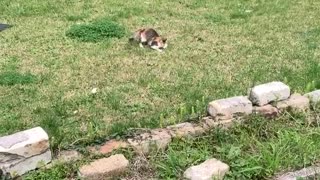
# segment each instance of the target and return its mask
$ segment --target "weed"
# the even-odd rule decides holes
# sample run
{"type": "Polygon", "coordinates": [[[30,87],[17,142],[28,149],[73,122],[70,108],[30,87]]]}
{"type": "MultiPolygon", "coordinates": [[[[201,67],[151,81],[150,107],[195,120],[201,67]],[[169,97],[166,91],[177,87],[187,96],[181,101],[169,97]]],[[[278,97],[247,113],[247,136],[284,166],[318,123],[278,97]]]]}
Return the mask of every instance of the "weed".
{"type": "Polygon", "coordinates": [[[80,41],[89,42],[96,42],[112,38],[120,38],[124,36],[125,34],[125,30],[122,26],[115,22],[111,21],[107,19],[101,19],[93,22],[89,24],[75,25],[71,26],[71,27],[66,33],[67,36],[74,39],[79,39],[80,41]]]}
{"type": "Polygon", "coordinates": [[[18,84],[26,84],[33,83],[37,81],[37,77],[36,76],[31,74],[32,73],[21,74],[17,72],[2,72],[4,73],[0,73],[0,85],[6,85],[10,86],[18,84]]]}

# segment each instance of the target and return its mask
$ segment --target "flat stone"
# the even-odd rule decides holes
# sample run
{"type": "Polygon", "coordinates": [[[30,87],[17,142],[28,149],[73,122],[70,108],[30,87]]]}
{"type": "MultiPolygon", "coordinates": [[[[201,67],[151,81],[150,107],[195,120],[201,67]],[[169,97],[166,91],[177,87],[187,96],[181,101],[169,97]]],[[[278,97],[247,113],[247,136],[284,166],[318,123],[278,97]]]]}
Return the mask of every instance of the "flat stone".
{"type": "Polygon", "coordinates": [[[184,178],[191,180],[211,180],[213,179],[222,180],[224,176],[229,170],[230,169],[228,165],[218,160],[213,158],[213,159],[206,160],[206,161],[198,165],[188,168],[184,173],[184,178]]]}
{"type": "Polygon", "coordinates": [[[300,178],[310,178],[314,179],[316,175],[318,175],[320,172],[320,167],[312,166],[310,167],[304,168],[300,170],[292,172],[289,172],[275,178],[277,180],[298,180],[300,178]]]}
{"type": "Polygon", "coordinates": [[[81,178],[93,180],[111,179],[113,177],[125,172],[129,164],[129,161],[121,154],[117,154],[115,155],[108,157],[110,158],[105,158],[99,159],[87,165],[80,167],[79,171],[79,175],[81,178]]]}
{"type": "Polygon", "coordinates": [[[0,138],[0,169],[5,173],[9,173],[13,176],[18,175],[22,175],[27,172],[36,168],[43,164],[44,165],[51,161],[51,153],[49,147],[49,142],[47,133],[40,127],[30,129],[10,135],[6,136],[0,138]]]}
{"type": "Polygon", "coordinates": [[[50,162],[51,162],[51,152],[52,151],[48,150],[47,151],[41,154],[27,158],[26,158],[22,160],[16,161],[13,163],[1,163],[1,167],[0,169],[5,173],[9,173],[11,176],[12,177],[20,176],[32,170],[34,170],[43,167],[50,162]]]}
{"type": "Polygon", "coordinates": [[[175,124],[177,125],[168,126],[167,128],[173,138],[174,137],[181,138],[181,137],[190,136],[198,135],[204,133],[204,129],[202,127],[191,124],[192,123],[184,122],[186,123],[175,124]]]}
{"type": "Polygon", "coordinates": [[[58,156],[57,158],[59,162],[63,162],[66,163],[75,161],[80,159],[82,156],[78,151],[74,150],[64,150],[66,151],[61,151],[58,156]]]}
{"type": "Polygon", "coordinates": [[[201,120],[202,127],[206,130],[216,127],[221,126],[226,128],[230,127],[233,123],[234,119],[233,118],[224,120],[216,120],[211,117],[206,117],[201,120]]]}
{"type": "Polygon", "coordinates": [[[252,104],[247,97],[243,96],[235,96],[237,97],[233,97],[225,99],[216,100],[209,103],[208,110],[209,114],[213,117],[215,117],[219,119],[231,119],[233,116],[241,114],[251,114],[252,112],[252,104]]]}
{"type": "Polygon", "coordinates": [[[272,82],[270,83],[262,84],[254,87],[251,89],[249,98],[252,102],[252,103],[256,105],[261,106],[265,105],[271,102],[279,101],[284,100],[289,98],[290,94],[290,87],[281,82],[272,82]]]}
{"type": "Polygon", "coordinates": [[[289,99],[282,101],[280,101],[276,103],[276,107],[281,110],[289,108],[292,108],[298,110],[304,110],[308,109],[310,105],[310,101],[307,97],[303,96],[300,94],[292,94],[289,99]]]}
{"type": "Polygon", "coordinates": [[[254,113],[263,115],[265,117],[269,118],[273,118],[277,116],[278,116],[279,112],[279,110],[275,107],[273,107],[273,106],[269,104],[264,106],[258,107],[260,106],[256,107],[258,106],[253,107],[253,111],[254,113]]]}
{"type": "Polygon", "coordinates": [[[315,104],[320,102],[320,90],[316,90],[316,91],[311,92],[304,95],[304,96],[309,98],[312,103],[315,104]]]}
{"type": "Polygon", "coordinates": [[[171,142],[172,138],[168,130],[164,129],[157,129],[153,130],[149,133],[144,133],[137,136],[133,138],[128,139],[129,144],[132,146],[137,153],[148,154],[152,147],[154,147],[158,149],[165,149],[170,142],[171,142]]]}
{"type": "Polygon", "coordinates": [[[99,152],[103,154],[111,153],[114,149],[115,150],[122,148],[126,148],[128,145],[127,143],[123,141],[114,140],[110,140],[108,141],[104,144],[104,145],[100,147],[99,152]]]}

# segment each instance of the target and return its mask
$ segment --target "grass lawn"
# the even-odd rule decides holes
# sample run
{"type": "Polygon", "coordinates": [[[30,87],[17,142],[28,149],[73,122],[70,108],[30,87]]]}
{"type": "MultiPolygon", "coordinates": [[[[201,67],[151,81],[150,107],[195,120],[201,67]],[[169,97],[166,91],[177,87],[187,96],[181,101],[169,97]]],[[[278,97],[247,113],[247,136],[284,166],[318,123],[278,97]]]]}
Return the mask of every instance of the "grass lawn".
{"type": "MultiPolygon", "coordinates": [[[[215,99],[246,94],[249,87],[258,84],[276,80],[282,81],[288,84],[294,92],[305,93],[320,85],[319,81],[320,77],[320,0],[182,0],[178,1],[160,0],[153,1],[149,0],[122,1],[108,0],[41,0],[0,0],[0,22],[15,25],[10,29],[0,32],[0,125],[0,135],[4,135],[28,128],[40,125],[49,133],[53,150],[83,147],[87,145],[100,142],[109,136],[123,135],[130,128],[154,128],[196,117],[205,113],[207,103],[215,99]],[[125,29],[122,38],[105,39],[95,42],[84,42],[65,35],[75,24],[87,24],[101,19],[110,19],[125,29]],[[128,44],[129,33],[141,27],[153,27],[168,38],[169,47],[164,53],[160,53],[128,44]],[[96,94],[90,93],[93,88],[99,88],[96,94]],[[314,87],[309,86],[312,81],[316,81],[314,87]]],[[[180,142],[170,148],[168,153],[177,151],[182,146],[189,145],[180,142]]],[[[182,172],[167,172],[163,167],[161,171],[167,177],[174,177],[182,172]]],[[[261,170],[261,161],[256,161],[257,167],[251,167],[255,172],[261,170]]],[[[272,138],[267,142],[282,147],[277,140],[272,138]]],[[[267,176],[267,171],[254,177],[267,176]]],[[[198,143],[206,143],[207,139],[200,139],[198,143]]],[[[239,148],[240,144],[234,145],[232,141],[235,148],[239,148]]],[[[215,137],[215,133],[208,138],[215,137]]]]}

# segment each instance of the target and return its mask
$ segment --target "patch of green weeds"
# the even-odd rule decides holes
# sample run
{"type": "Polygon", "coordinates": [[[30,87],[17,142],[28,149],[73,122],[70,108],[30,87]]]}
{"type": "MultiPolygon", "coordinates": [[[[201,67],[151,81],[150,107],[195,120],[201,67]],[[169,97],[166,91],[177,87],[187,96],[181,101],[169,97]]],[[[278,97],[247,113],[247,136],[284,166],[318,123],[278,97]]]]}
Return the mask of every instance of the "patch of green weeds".
{"type": "Polygon", "coordinates": [[[36,82],[38,78],[34,75],[30,73],[20,74],[22,73],[16,72],[12,72],[8,71],[10,72],[4,72],[0,73],[0,85],[6,85],[10,86],[18,84],[28,84],[36,82]]]}
{"type": "Polygon", "coordinates": [[[76,162],[74,163],[62,164],[58,164],[49,169],[44,169],[32,172],[23,177],[23,179],[28,180],[33,180],[35,179],[44,180],[48,179],[53,180],[58,180],[65,179],[65,178],[69,179],[73,178],[77,176],[77,171],[80,166],[81,162],[76,162]]]}
{"type": "Polygon", "coordinates": [[[158,152],[152,157],[152,161],[156,168],[160,179],[173,179],[180,178],[185,170],[192,165],[196,165],[209,158],[216,158],[230,165],[231,171],[227,174],[226,179],[265,179],[271,177],[274,173],[285,169],[300,168],[311,164],[315,161],[320,158],[318,147],[320,144],[315,140],[320,137],[320,131],[317,127],[311,128],[300,120],[307,117],[298,113],[296,114],[284,115],[275,120],[267,120],[258,116],[254,116],[243,123],[234,126],[229,129],[215,129],[201,137],[194,138],[176,141],[170,144],[168,149],[163,152],[158,152]]]}
{"type": "Polygon", "coordinates": [[[109,39],[112,38],[120,38],[124,36],[125,34],[125,28],[119,24],[115,22],[108,19],[100,19],[88,24],[75,25],[71,26],[71,27],[66,33],[67,36],[73,39],[77,39],[84,42],[96,42],[109,39]]]}
{"type": "Polygon", "coordinates": [[[18,84],[22,84],[21,85],[34,83],[38,81],[38,77],[30,73],[22,73],[18,72],[18,67],[19,59],[15,57],[10,57],[12,58],[8,58],[6,62],[3,66],[2,68],[2,72],[0,72],[0,85],[5,85],[10,86],[18,84]]]}

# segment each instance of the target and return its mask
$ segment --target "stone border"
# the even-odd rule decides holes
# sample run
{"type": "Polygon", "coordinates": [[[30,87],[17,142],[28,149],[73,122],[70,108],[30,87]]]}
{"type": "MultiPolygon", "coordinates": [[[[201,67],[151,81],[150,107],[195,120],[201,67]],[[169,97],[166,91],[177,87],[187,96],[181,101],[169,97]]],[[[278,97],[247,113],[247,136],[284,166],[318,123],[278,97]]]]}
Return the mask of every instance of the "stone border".
{"type": "MultiPolygon", "coordinates": [[[[200,135],[209,130],[220,125],[225,126],[230,126],[237,118],[254,113],[262,115],[269,118],[275,117],[284,110],[290,108],[299,111],[307,111],[311,106],[320,102],[320,90],[313,91],[302,96],[301,94],[291,94],[289,86],[281,82],[274,82],[254,86],[250,91],[248,96],[237,96],[213,101],[208,104],[208,113],[210,116],[204,118],[198,123],[192,123],[186,122],[170,126],[160,129],[153,129],[123,141],[112,140],[108,141],[102,146],[98,150],[91,147],[91,152],[103,154],[108,154],[117,149],[122,148],[131,147],[139,154],[148,154],[153,148],[160,149],[165,149],[173,138],[180,138],[188,136],[200,135]]],[[[12,154],[23,154],[28,155],[28,146],[34,147],[34,144],[42,144],[39,148],[39,156],[35,159],[37,162],[43,160],[45,164],[51,161],[51,152],[48,151],[49,147],[48,138],[46,134],[43,130],[38,128],[41,133],[35,136],[32,142],[27,143],[32,135],[28,138],[20,141],[9,146],[12,142],[8,142],[8,137],[4,137],[0,138],[0,155],[9,160],[4,161],[0,160],[0,174],[7,171],[13,175],[6,167],[14,166],[7,162],[14,159],[12,154]],[[20,147],[18,144],[31,144],[20,147]],[[16,148],[11,147],[16,146],[16,148]]],[[[112,176],[115,172],[124,172],[128,165],[127,161],[122,154],[97,160],[88,165],[81,167],[80,170],[85,168],[85,172],[80,174],[94,179],[103,173],[104,177],[112,176]],[[96,168],[102,162],[108,162],[112,163],[112,169],[108,166],[104,166],[110,169],[96,168]],[[118,164],[114,162],[113,158],[120,159],[118,164]],[[117,165],[119,165],[119,169],[116,169],[117,165]]],[[[224,167],[208,174],[202,175],[204,176],[221,178],[229,170],[228,165],[223,165],[224,167]],[[219,174],[220,170],[223,170],[223,175],[219,174]]],[[[38,168],[38,166],[32,166],[14,175],[21,175],[31,170],[38,168]]],[[[19,133],[9,136],[15,139],[25,138],[19,133]]],[[[195,170],[196,175],[198,168],[202,173],[201,164],[193,168],[187,168],[195,170]]],[[[190,173],[186,173],[185,178],[192,179],[190,173]]],[[[29,164],[34,164],[33,160],[29,158],[29,164]]],[[[225,164],[217,160],[213,161],[218,163],[225,164]]],[[[76,153],[69,153],[74,157],[76,153]]],[[[63,158],[68,159],[68,157],[63,158]]]]}

